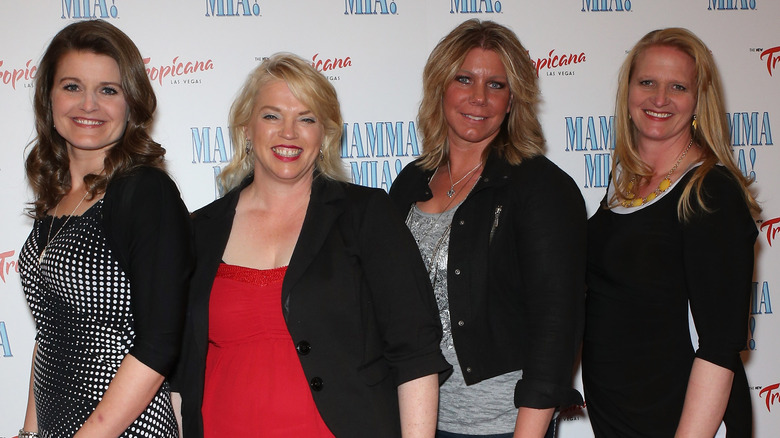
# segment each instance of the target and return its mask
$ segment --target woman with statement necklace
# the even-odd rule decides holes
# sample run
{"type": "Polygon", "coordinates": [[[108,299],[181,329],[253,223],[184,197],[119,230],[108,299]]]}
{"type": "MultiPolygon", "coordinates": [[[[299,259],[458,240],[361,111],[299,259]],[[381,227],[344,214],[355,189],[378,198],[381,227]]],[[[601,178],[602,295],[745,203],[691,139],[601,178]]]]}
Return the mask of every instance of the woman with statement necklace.
{"type": "Polygon", "coordinates": [[[423,149],[421,157],[401,172],[389,191],[417,241],[432,283],[445,333],[440,347],[456,371],[441,388],[437,437],[510,436],[536,437],[553,436],[553,410],[582,403],[581,395],[571,387],[572,370],[578,346],[584,296],[585,234],[586,214],[581,194],[571,178],[543,156],[545,141],[535,112],[539,96],[536,74],[528,54],[512,31],[491,21],[468,20],[456,28],[434,48],[425,67],[419,118],[423,149]]]}
{"type": "Polygon", "coordinates": [[[686,29],[672,28],[650,32],[641,39],[625,60],[619,78],[616,111],[616,142],[610,186],[601,208],[589,221],[587,318],[583,354],[583,380],[589,416],[596,437],[714,437],[719,429],[730,437],[751,437],[750,397],[739,352],[745,347],[749,299],[753,268],[753,248],[757,232],[751,214],[760,210],[733,158],[719,76],[709,49],[686,29]],[[689,306],[699,340],[698,348],[691,346],[688,320],[689,306]]]}
{"type": "Polygon", "coordinates": [[[178,431],[165,378],[173,366],[179,349],[185,292],[191,268],[187,211],[175,185],[163,169],[165,150],[148,136],[156,101],[138,49],[122,31],[104,21],[82,21],[68,26],[55,36],[39,63],[34,97],[37,137],[26,160],[26,172],[35,196],[30,213],[36,223],[20,254],[20,274],[24,291],[36,323],[37,332],[27,409],[20,437],[177,437],[178,431]]]}

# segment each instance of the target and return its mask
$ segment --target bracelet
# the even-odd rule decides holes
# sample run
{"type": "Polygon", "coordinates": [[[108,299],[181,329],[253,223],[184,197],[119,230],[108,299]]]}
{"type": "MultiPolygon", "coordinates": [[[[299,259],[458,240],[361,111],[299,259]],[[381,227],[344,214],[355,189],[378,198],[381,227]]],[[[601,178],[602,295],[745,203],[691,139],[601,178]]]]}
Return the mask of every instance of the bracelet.
{"type": "Polygon", "coordinates": [[[18,433],[18,438],[39,438],[40,436],[38,432],[32,432],[23,430],[25,429],[20,429],[18,433]]]}

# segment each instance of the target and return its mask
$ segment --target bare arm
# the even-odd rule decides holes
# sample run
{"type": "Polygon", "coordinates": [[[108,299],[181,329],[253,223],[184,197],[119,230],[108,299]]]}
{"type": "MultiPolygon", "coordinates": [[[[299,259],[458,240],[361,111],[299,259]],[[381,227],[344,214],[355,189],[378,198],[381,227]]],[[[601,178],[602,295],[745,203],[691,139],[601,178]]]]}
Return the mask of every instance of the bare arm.
{"type": "Polygon", "coordinates": [[[524,407],[519,407],[514,433],[514,438],[540,438],[544,437],[548,428],[555,409],[553,408],[543,409],[539,409],[524,407]]]}
{"type": "Polygon", "coordinates": [[[37,415],[33,389],[34,375],[34,365],[37,352],[37,343],[36,341],[32,356],[32,361],[30,376],[30,380],[27,407],[23,427],[24,430],[30,432],[38,432],[37,415]]]}
{"type": "Polygon", "coordinates": [[[73,438],[81,438],[98,437],[102,438],[119,436],[130,426],[147,407],[155,395],[163,381],[164,377],[129,354],[124,359],[100,402],[81,428],[73,438]]]}
{"type": "Polygon", "coordinates": [[[690,375],[682,414],[675,437],[680,438],[704,437],[711,438],[717,432],[724,415],[730,394],[734,373],[730,370],[701,359],[695,358],[690,375]]]}
{"type": "Polygon", "coordinates": [[[398,388],[398,394],[402,434],[402,438],[434,438],[437,422],[438,400],[438,374],[431,374],[401,384],[398,388]]]}

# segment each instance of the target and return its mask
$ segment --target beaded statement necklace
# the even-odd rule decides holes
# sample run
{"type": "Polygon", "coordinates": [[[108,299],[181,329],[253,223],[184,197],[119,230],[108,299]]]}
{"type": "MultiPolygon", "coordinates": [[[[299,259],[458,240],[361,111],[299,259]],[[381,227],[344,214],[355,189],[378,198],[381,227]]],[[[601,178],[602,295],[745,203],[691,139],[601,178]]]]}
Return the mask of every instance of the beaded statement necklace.
{"type": "Polygon", "coordinates": [[[692,137],[687,146],[682,154],[674,165],[667,174],[661,181],[656,189],[643,198],[637,198],[632,192],[636,179],[635,175],[629,182],[627,188],[627,198],[620,203],[625,208],[638,207],[647,203],[656,198],[668,189],[672,185],[671,176],[677,169],[680,164],[687,154],[691,147],[694,139],[692,137]]]}

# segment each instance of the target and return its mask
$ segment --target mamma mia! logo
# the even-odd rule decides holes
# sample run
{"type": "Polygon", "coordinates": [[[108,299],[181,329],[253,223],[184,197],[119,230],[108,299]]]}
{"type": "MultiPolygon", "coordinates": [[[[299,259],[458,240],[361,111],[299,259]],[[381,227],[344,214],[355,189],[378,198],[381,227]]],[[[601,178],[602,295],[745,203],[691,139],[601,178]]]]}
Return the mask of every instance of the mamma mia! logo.
{"type": "Polygon", "coordinates": [[[632,5],[632,0],[582,0],[582,7],[581,12],[616,12],[631,11],[632,5]]]}
{"type": "Polygon", "coordinates": [[[755,0],[708,0],[708,10],[755,10],[757,1],[755,0]]]}
{"type": "Polygon", "coordinates": [[[92,19],[99,18],[104,19],[113,18],[117,18],[118,14],[118,9],[116,5],[116,0],[112,0],[110,8],[107,4],[105,0],[62,0],[62,19],[92,19]]]}
{"type": "Polygon", "coordinates": [[[395,178],[405,165],[401,158],[409,158],[419,156],[420,152],[415,125],[413,121],[406,123],[402,121],[382,122],[344,123],[340,157],[347,162],[353,182],[360,185],[389,190],[395,178]]]}
{"type": "Polygon", "coordinates": [[[395,1],[391,0],[345,0],[345,15],[372,15],[379,14],[386,15],[390,14],[395,15],[397,12],[397,6],[395,1]]]}
{"type": "Polygon", "coordinates": [[[451,4],[450,14],[454,14],[456,13],[461,14],[488,13],[500,13],[502,10],[502,4],[500,0],[450,0],[451,4]]]}
{"type": "Polygon", "coordinates": [[[207,17],[246,16],[260,16],[260,7],[257,0],[255,0],[251,6],[249,0],[205,0],[205,7],[206,8],[205,15],[207,17]]]}

